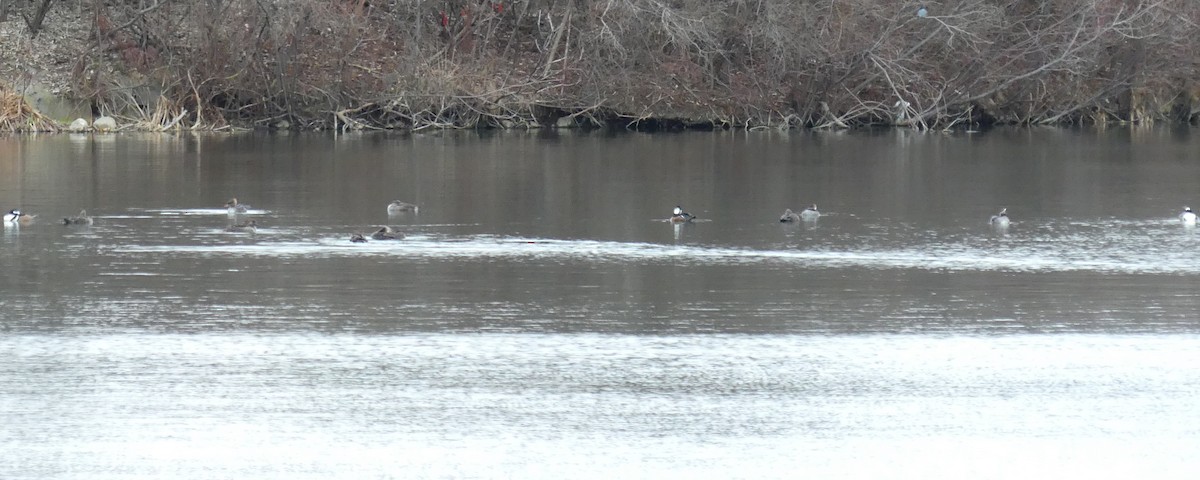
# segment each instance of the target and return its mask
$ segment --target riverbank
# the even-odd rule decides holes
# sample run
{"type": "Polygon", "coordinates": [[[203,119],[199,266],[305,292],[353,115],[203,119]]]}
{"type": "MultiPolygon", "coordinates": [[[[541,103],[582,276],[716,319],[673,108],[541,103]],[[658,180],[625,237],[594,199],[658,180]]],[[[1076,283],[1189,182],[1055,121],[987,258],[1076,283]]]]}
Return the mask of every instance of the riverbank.
{"type": "Polygon", "coordinates": [[[1200,5],[1145,2],[1134,7],[1093,0],[1069,0],[1052,6],[993,1],[919,6],[862,0],[803,6],[780,0],[666,4],[613,0],[600,3],[486,0],[400,3],[285,1],[125,5],[62,0],[51,4],[39,23],[34,5],[14,5],[0,28],[1,129],[20,131],[61,129],[76,118],[115,117],[122,127],[150,130],[256,128],[297,129],[369,129],[611,127],[644,129],[731,128],[847,128],[882,125],[929,129],[1025,124],[1194,122],[1200,113],[1200,67],[1189,40],[1200,33],[1200,5]]]}

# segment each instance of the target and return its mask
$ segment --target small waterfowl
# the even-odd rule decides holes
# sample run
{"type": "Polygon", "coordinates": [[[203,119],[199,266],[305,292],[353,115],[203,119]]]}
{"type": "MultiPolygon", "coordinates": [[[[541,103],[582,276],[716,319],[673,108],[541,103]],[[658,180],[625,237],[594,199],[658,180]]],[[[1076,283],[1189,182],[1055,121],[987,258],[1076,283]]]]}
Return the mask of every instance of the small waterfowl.
{"type": "Polygon", "coordinates": [[[801,216],[790,209],[785,209],[785,211],[779,220],[782,223],[792,223],[797,222],[801,220],[801,216]]]}
{"type": "Polygon", "coordinates": [[[244,214],[248,212],[250,207],[247,205],[239,203],[237,198],[235,196],[225,203],[225,207],[227,211],[230,216],[234,216],[240,214],[244,214]]]}
{"type": "Polygon", "coordinates": [[[228,232],[245,232],[253,234],[257,232],[257,226],[255,220],[250,220],[250,221],[228,226],[225,231],[228,232]]]}
{"type": "Polygon", "coordinates": [[[1182,223],[1186,225],[1195,225],[1196,223],[1197,217],[1190,207],[1185,206],[1184,210],[1179,216],[1182,223]]]}
{"type": "Polygon", "coordinates": [[[368,241],[362,234],[358,233],[353,233],[350,238],[350,242],[355,243],[367,243],[368,241]]]}
{"type": "Polygon", "coordinates": [[[679,223],[691,222],[697,218],[694,215],[684,212],[680,206],[676,206],[674,209],[673,214],[670,218],[670,222],[679,223]]]}
{"type": "Polygon", "coordinates": [[[1005,227],[1009,226],[1010,220],[1006,212],[1007,208],[1003,208],[998,214],[991,217],[989,221],[991,225],[998,227],[1005,227]]]}
{"type": "Polygon", "coordinates": [[[801,218],[806,221],[814,221],[820,217],[821,215],[817,208],[816,204],[812,204],[804,209],[800,214],[801,218]]]}
{"type": "Polygon", "coordinates": [[[3,220],[6,225],[12,224],[19,225],[31,224],[34,219],[35,215],[26,214],[17,209],[14,209],[4,215],[3,220]]]}
{"type": "Polygon", "coordinates": [[[95,222],[91,216],[87,215],[86,210],[81,210],[78,216],[66,217],[62,220],[64,225],[91,225],[95,222]]]}
{"type": "Polygon", "coordinates": [[[394,240],[403,239],[404,235],[388,226],[382,226],[372,234],[372,238],[376,240],[394,240]]]}
{"type": "Polygon", "coordinates": [[[387,205],[387,213],[390,215],[394,215],[411,212],[412,213],[418,213],[419,207],[416,205],[396,200],[387,205]]]}

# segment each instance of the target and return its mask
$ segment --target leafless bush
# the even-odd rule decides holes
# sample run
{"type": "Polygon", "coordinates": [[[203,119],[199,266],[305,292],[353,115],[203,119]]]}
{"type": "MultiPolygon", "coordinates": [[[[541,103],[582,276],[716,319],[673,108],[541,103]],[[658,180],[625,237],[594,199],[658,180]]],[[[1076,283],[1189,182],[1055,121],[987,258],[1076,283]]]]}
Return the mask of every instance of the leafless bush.
{"type": "MultiPolygon", "coordinates": [[[[917,1],[863,0],[396,0],[210,0],[198,2],[110,0],[82,4],[94,10],[96,47],[88,65],[115,62],[147,82],[157,82],[174,112],[189,112],[185,125],[286,125],[310,128],[410,128],[538,125],[567,114],[593,122],[633,122],[653,118],[717,125],[840,128],[870,123],[943,129],[963,123],[1059,123],[1106,119],[1137,122],[1192,118],[1200,47],[1190,40],[1200,34],[1200,4],[1187,0],[939,0],[926,3],[927,16],[917,16],[917,1]]],[[[117,106],[121,90],[98,73],[87,91],[117,106]]]]}

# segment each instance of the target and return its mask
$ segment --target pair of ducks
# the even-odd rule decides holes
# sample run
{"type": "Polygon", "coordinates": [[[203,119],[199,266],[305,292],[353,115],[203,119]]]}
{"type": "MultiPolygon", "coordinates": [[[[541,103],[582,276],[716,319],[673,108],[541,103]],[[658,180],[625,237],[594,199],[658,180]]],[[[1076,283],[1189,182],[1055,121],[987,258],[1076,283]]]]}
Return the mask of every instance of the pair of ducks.
{"type": "MultiPolygon", "coordinates": [[[[785,209],[785,211],[779,220],[782,223],[788,223],[802,221],[816,221],[821,215],[814,203],[799,213],[795,213],[790,209],[785,209]]],[[[685,223],[694,221],[696,218],[694,215],[684,212],[680,206],[676,206],[670,219],[671,223],[685,223]]]]}
{"type": "MultiPolygon", "coordinates": [[[[784,214],[780,217],[780,222],[794,222],[802,220],[807,221],[814,221],[821,215],[814,204],[806,208],[805,210],[798,214],[789,209],[785,210],[784,214]]],[[[1009,226],[1010,220],[1007,214],[1007,208],[1003,208],[999,213],[990,217],[989,223],[994,226],[1003,228],[1009,226]]],[[[1190,214],[1193,224],[1195,221],[1195,215],[1191,213],[1190,209],[1185,209],[1185,215],[1190,214]]]]}
{"type": "MultiPolygon", "coordinates": [[[[13,209],[3,216],[3,220],[5,224],[27,225],[33,222],[37,215],[26,214],[17,209],[13,209]]],[[[86,210],[81,210],[78,216],[64,217],[61,222],[65,225],[91,225],[95,222],[92,217],[86,214],[86,210]]]]}
{"type": "Polygon", "coordinates": [[[812,204],[799,213],[795,213],[790,209],[785,209],[785,211],[779,220],[782,223],[792,223],[800,221],[816,221],[821,215],[815,204],[812,204]]]}
{"type": "MultiPolygon", "coordinates": [[[[993,226],[1002,228],[1007,227],[1009,222],[1008,217],[1008,209],[1006,208],[1000,210],[1000,214],[992,215],[989,222],[993,226]]],[[[1194,226],[1196,223],[1196,215],[1189,206],[1184,206],[1183,211],[1180,215],[1180,221],[1187,226],[1194,226]]]]}
{"type": "Polygon", "coordinates": [[[27,225],[33,222],[35,215],[26,214],[17,209],[14,209],[4,215],[3,220],[5,225],[27,225]]]}
{"type": "MultiPolygon", "coordinates": [[[[235,218],[248,213],[251,207],[248,205],[240,203],[235,196],[225,203],[225,207],[230,218],[235,218]]],[[[257,233],[257,225],[255,220],[249,220],[230,225],[225,230],[226,232],[237,233],[248,233],[253,234],[257,233]]]]}

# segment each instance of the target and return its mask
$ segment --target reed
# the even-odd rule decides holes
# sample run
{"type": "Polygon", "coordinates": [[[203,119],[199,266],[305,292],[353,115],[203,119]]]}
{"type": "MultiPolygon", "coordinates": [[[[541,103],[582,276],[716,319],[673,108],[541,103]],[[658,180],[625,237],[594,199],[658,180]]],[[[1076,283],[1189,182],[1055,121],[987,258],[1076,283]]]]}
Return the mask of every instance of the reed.
{"type": "Polygon", "coordinates": [[[61,126],[52,119],[32,108],[21,94],[6,86],[0,85],[0,131],[11,132],[57,132],[61,130],[61,126]]]}

